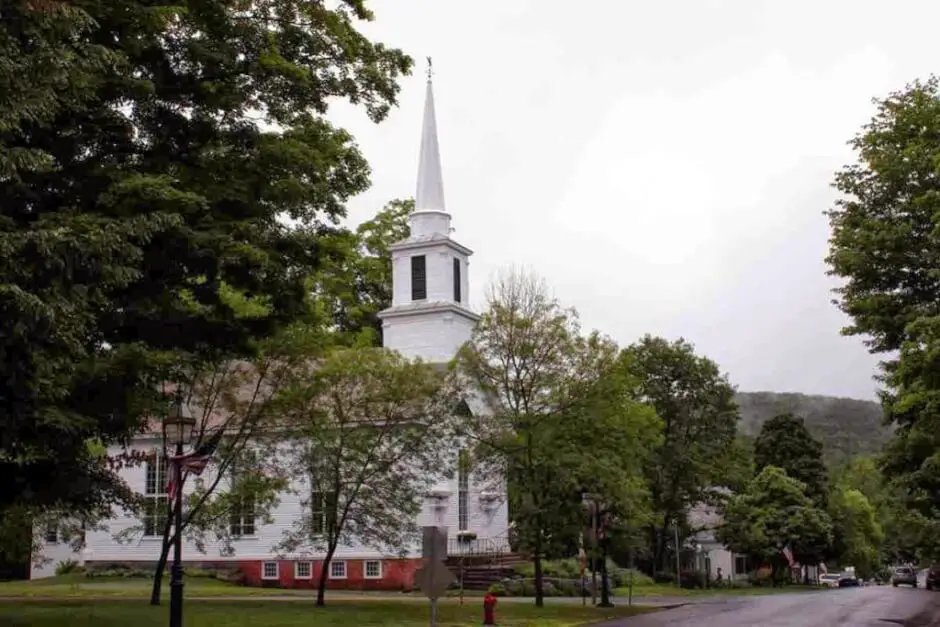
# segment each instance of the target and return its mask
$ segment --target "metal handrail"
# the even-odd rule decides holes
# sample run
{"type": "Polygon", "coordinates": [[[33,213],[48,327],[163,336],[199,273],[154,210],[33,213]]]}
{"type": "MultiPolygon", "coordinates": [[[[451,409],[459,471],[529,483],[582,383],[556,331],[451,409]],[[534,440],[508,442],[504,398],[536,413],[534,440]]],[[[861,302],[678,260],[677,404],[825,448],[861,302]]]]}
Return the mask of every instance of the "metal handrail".
{"type": "Polygon", "coordinates": [[[487,555],[500,557],[509,550],[508,536],[498,536],[491,538],[475,538],[471,539],[449,538],[447,550],[448,555],[461,556],[482,556],[487,555]]]}

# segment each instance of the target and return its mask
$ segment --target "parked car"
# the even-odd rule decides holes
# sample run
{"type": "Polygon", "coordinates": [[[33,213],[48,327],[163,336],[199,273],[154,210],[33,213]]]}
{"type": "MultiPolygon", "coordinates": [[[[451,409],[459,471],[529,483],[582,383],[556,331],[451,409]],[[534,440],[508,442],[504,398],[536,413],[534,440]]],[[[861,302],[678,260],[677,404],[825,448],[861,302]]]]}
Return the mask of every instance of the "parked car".
{"type": "Polygon", "coordinates": [[[925,586],[927,590],[933,590],[940,589],[940,564],[934,564],[927,570],[925,586]]]}
{"type": "Polygon", "coordinates": [[[838,587],[838,582],[842,575],[836,574],[824,574],[819,577],[820,584],[824,586],[834,588],[838,587]]]}
{"type": "Polygon", "coordinates": [[[915,588],[917,587],[917,574],[914,568],[905,566],[896,568],[892,576],[892,586],[897,587],[900,585],[909,585],[915,588]]]}
{"type": "Polygon", "coordinates": [[[860,582],[854,573],[842,573],[839,577],[837,585],[838,588],[853,587],[860,587],[860,582]]]}

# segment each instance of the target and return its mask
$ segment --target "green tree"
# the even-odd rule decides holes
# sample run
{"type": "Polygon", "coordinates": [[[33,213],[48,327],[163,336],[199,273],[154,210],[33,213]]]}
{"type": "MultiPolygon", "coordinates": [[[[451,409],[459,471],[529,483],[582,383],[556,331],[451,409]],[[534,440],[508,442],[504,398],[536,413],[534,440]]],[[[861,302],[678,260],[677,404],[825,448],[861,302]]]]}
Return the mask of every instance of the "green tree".
{"type": "Polygon", "coordinates": [[[763,424],[754,445],[754,456],[756,468],[758,472],[769,466],[775,466],[784,470],[788,476],[800,481],[807,487],[807,495],[820,506],[825,506],[828,500],[828,471],[823,461],[822,444],[811,435],[805,426],[803,418],[787,414],[780,414],[770,419],[763,424]]]}
{"type": "Polygon", "coordinates": [[[832,274],[844,279],[839,304],[853,322],[844,332],[864,336],[873,353],[899,352],[883,362],[886,391],[882,398],[888,416],[898,427],[885,453],[883,469],[896,485],[913,518],[922,523],[926,552],[940,556],[940,549],[932,539],[940,520],[940,444],[935,407],[938,392],[936,358],[940,332],[940,276],[936,271],[940,239],[940,184],[935,173],[940,151],[940,82],[934,75],[925,81],[917,81],[877,102],[877,112],[851,143],[859,158],[836,175],[834,184],[843,196],[828,214],[832,230],[828,260],[832,274]]]}
{"type": "Polygon", "coordinates": [[[142,416],[163,414],[168,400],[159,391],[160,383],[181,377],[179,355],[251,355],[256,341],[298,317],[307,293],[307,276],[315,270],[348,198],[368,187],[368,166],[349,134],[324,120],[329,102],[339,97],[363,106],[373,120],[380,121],[397,100],[397,79],[410,70],[411,60],[400,51],[368,40],[355,26],[373,18],[363,0],[343,0],[332,5],[298,0],[187,3],[110,0],[66,2],[14,0],[4,3],[0,34],[0,116],[0,311],[4,322],[0,470],[6,481],[1,503],[92,510],[132,496],[103,458],[88,451],[88,440],[115,445],[140,426],[142,416]],[[224,297],[222,285],[265,302],[266,316],[239,320],[224,297]]]}
{"type": "Polygon", "coordinates": [[[317,293],[321,296],[323,309],[331,317],[333,326],[345,343],[358,342],[376,346],[382,346],[382,324],[377,314],[392,304],[392,267],[389,246],[408,237],[410,233],[408,217],[414,207],[414,200],[391,200],[371,219],[360,224],[353,233],[345,233],[334,241],[334,254],[319,274],[317,293]]]}
{"type": "Polygon", "coordinates": [[[576,312],[565,309],[549,293],[546,283],[529,272],[513,270],[503,273],[488,289],[488,306],[468,343],[458,352],[457,371],[466,380],[467,394],[488,399],[487,411],[470,417],[463,434],[472,446],[475,476],[500,492],[508,480],[510,518],[514,528],[514,542],[534,560],[536,604],[542,605],[544,593],[542,563],[546,557],[564,552],[583,527],[582,505],[572,498],[584,488],[599,497],[624,524],[645,520],[648,508],[642,470],[659,433],[659,422],[650,408],[640,405],[633,397],[636,386],[615,344],[597,334],[582,336],[576,312]]]}
{"type": "Polygon", "coordinates": [[[805,563],[810,563],[825,551],[831,542],[832,524],[828,514],[806,496],[806,486],[799,481],[790,477],[780,468],[768,465],[752,481],[745,492],[731,497],[724,508],[722,525],[717,532],[717,538],[733,552],[748,555],[758,563],[771,566],[773,581],[778,582],[788,566],[782,550],[789,545],[797,559],[805,563]]]}
{"type": "Polygon", "coordinates": [[[859,576],[869,578],[878,571],[881,561],[884,533],[875,508],[864,494],[858,490],[837,486],[832,493],[829,504],[829,514],[833,523],[833,537],[832,553],[841,566],[854,565],[859,576]]]}
{"type": "Polygon", "coordinates": [[[306,370],[296,371],[278,406],[279,448],[291,461],[291,473],[300,490],[303,513],[286,532],[277,550],[293,553],[313,551],[324,554],[318,584],[317,605],[324,606],[331,561],[338,547],[359,544],[380,550],[389,555],[403,556],[409,549],[419,545],[416,520],[422,509],[424,495],[437,483],[452,473],[455,466],[452,415],[456,400],[444,372],[430,364],[408,360],[385,348],[335,348],[318,360],[309,362],[306,370]]]}
{"type": "Polygon", "coordinates": [[[937,296],[940,291],[940,278],[935,271],[940,250],[937,245],[940,201],[940,183],[934,174],[940,153],[940,84],[935,76],[926,81],[917,81],[875,103],[877,112],[850,143],[859,158],[836,174],[834,184],[842,196],[828,213],[832,232],[827,260],[832,274],[846,281],[838,290],[840,307],[853,321],[844,333],[864,336],[873,353],[897,351],[911,334],[908,325],[924,315],[937,315],[937,296]]]}
{"type": "MultiPolygon", "coordinates": [[[[160,604],[161,585],[170,549],[179,531],[204,555],[211,540],[217,544],[221,557],[235,555],[233,540],[239,538],[246,519],[252,525],[272,522],[271,512],[288,486],[288,469],[270,449],[279,442],[273,427],[277,418],[274,414],[288,385],[300,371],[306,372],[307,363],[322,354],[327,337],[319,326],[308,321],[293,325],[262,342],[256,355],[250,360],[228,360],[216,363],[201,362],[193,365],[184,401],[195,417],[194,447],[220,429],[226,434],[212,458],[208,472],[196,479],[185,499],[181,531],[172,528],[173,503],[163,507],[153,500],[140,502],[137,512],[163,526],[163,540],[153,579],[150,604],[160,604]]],[[[116,538],[119,542],[138,542],[145,526],[136,524],[123,530],[116,538]]],[[[159,455],[173,455],[172,445],[164,441],[159,455]]],[[[239,309],[244,312],[258,311],[243,303],[239,309]]],[[[183,487],[189,477],[183,476],[183,487]]]]}
{"type": "MultiPolygon", "coordinates": [[[[905,500],[908,496],[901,487],[887,479],[879,467],[877,458],[857,457],[834,473],[832,484],[843,490],[856,490],[864,495],[876,512],[877,521],[883,529],[882,554],[882,561],[888,563],[898,563],[917,560],[918,546],[922,544],[921,536],[924,531],[924,519],[905,507],[905,500]]],[[[931,536],[929,529],[926,533],[927,539],[931,536]]]]}
{"type": "Polygon", "coordinates": [[[663,441],[653,452],[653,461],[645,467],[657,520],[649,528],[654,570],[671,571],[667,551],[673,536],[673,525],[683,526],[690,507],[710,498],[710,488],[728,484],[738,473],[728,471],[741,461],[734,456],[738,414],[733,387],[714,362],[705,357],[696,355],[693,346],[684,340],[670,342],[664,339],[647,336],[626,350],[630,356],[631,372],[637,380],[639,399],[650,404],[663,421],[663,441]]]}

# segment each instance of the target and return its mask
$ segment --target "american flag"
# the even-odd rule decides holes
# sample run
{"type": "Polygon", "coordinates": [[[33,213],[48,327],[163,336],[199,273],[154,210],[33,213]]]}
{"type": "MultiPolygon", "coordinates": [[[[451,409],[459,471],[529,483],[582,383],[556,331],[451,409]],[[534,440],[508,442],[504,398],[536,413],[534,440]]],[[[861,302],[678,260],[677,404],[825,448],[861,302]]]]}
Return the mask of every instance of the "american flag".
{"type": "Polygon", "coordinates": [[[193,452],[179,456],[170,456],[168,469],[166,490],[171,503],[175,502],[177,491],[181,482],[177,476],[177,470],[191,472],[196,475],[201,475],[220,443],[223,435],[223,429],[218,429],[211,437],[203,441],[193,452]]]}
{"type": "Polygon", "coordinates": [[[794,556],[789,544],[788,544],[781,549],[782,553],[787,560],[788,563],[791,568],[795,567],[796,563],[795,564],[794,556]]]}

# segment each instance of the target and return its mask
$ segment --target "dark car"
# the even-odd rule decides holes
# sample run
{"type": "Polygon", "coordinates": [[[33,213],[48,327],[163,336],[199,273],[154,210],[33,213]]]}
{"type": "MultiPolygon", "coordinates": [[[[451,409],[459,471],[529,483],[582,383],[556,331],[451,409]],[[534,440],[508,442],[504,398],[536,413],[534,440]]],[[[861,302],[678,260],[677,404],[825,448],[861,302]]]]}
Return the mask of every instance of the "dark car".
{"type": "Polygon", "coordinates": [[[839,577],[838,584],[838,588],[853,587],[859,587],[860,585],[859,579],[853,574],[849,573],[844,573],[839,577]]]}
{"type": "Polygon", "coordinates": [[[936,564],[930,567],[926,575],[926,589],[931,590],[940,589],[940,564],[936,564]]]}
{"type": "Polygon", "coordinates": [[[915,588],[917,587],[917,575],[915,570],[910,567],[897,567],[892,576],[892,584],[895,588],[900,585],[909,585],[915,588]]]}

